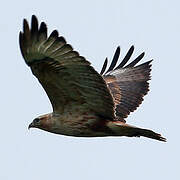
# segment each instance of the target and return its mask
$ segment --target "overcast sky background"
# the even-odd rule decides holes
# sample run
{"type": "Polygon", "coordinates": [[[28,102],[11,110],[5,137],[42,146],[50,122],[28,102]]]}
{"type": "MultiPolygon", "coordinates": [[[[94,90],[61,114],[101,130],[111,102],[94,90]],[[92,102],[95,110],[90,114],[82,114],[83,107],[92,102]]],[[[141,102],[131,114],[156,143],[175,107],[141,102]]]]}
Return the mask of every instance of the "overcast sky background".
{"type": "Polygon", "coordinates": [[[144,179],[148,180],[157,179],[169,180],[170,179],[176,180],[180,179],[180,148],[179,144],[180,132],[180,121],[179,117],[180,99],[179,92],[180,94],[180,75],[179,71],[180,65],[180,4],[178,0],[149,0],[151,1],[138,0],[134,1],[130,0],[104,1],[100,0],[82,1],[84,0],[69,1],[53,0],[49,1],[39,0],[24,1],[20,0],[12,1],[6,0],[1,3],[0,19],[1,59],[0,75],[1,81],[1,95],[0,146],[0,179],[5,180],[54,180],[58,179],[67,180],[91,180],[101,179],[106,180],[121,179],[128,180],[132,179],[139,180],[144,179]],[[153,64],[152,79],[150,82],[150,91],[140,108],[129,116],[127,121],[131,124],[152,129],[166,137],[168,141],[165,143],[145,138],[127,138],[123,137],[119,138],[81,138],[67,137],[50,133],[36,129],[28,131],[27,126],[36,116],[53,111],[51,105],[46,94],[37,80],[31,73],[30,69],[26,66],[19,50],[18,37],[19,31],[22,30],[22,22],[24,17],[30,20],[32,14],[37,15],[38,19],[47,23],[49,31],[57,29],[76,50],[90,61],[97,71],[100,71],[104,60],[106,56],[111,59],[117,46],[121,45],[121,60],[131,45],[135,45],[135,49],[134,58],[145,50],[146,54],[143,62],[154,58],[153,64]]]}

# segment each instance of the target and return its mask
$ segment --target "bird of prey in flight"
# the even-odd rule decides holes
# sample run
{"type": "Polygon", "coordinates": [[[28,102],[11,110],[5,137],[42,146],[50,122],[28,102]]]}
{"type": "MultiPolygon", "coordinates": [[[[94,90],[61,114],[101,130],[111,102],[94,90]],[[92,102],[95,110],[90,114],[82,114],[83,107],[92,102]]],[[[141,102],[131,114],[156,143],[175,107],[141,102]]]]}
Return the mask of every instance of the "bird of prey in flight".
{"type": "Polygon", "coordinates": [[[151,130],[135,127],[126,123],[125,118],[132,112],[142,103],[144,95],[146,95],[149,89],[149,85],[148,80],[150,80],[151,60],[139,65],[135,65],[144,57],[144,52],[140,55],[129,64],[129,60],[134,50],[134,46],[131,47],[119,65],[116,65],[120,54],[120,48],[118,47],[115,53],[109,68],[107,70],[107,57],[106,59],[100,73],[99,73],[91,66],[90,62],[83,57],[76,51],[74,51],[71,45],[67,43],[64,37],[58,35],[58,31],[54,30],[48,37],[47,32],[47,25],[42,21],[39,26],[36,16],[33,14],[31,21],[31,27],[25,18],[23,22],[23,30],[19,35],[19,39],[21,52],[26,64],[30,67],[32,72],[37,78],[47,94],[53,107],[53,112],[35,118],[28,128],[38,128],[53,133],[71,136],[82,137],[94,137],[117,136],[139,137],[142,136],[162,141],[166,141],[166,139],[159,134],[151,130]]]}

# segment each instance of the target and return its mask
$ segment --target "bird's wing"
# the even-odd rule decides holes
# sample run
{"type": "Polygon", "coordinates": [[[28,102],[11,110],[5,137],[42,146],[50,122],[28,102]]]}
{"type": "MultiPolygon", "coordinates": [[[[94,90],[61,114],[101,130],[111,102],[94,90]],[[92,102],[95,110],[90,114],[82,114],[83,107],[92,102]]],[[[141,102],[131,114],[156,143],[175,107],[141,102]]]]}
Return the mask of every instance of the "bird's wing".
{"type": "Polygon", "coordinates": [[[143,58],[144,54],[144,53],[140,54],[137,58],[127,65],[126,65],[134,51],[134,46],[131,46],[131,47],[124,58],[121,62],[116,68],[116,66],[120,53],[120,47],[118,47],[116,51],[110,66],[108,70],[106,72],[107,64],[107,58],[106,58],[100,74],[103,76],[107,84],[114,99],[114,100],[116,107],[115,109],[116,113],[117,119],[123,122],[125,122],[124,118],[125,118],[132,112],[142,103],[144,95],[146,95],[149,89],[149,85],[148,80],[150,80],[151,62],[152,60],[144,63],[137,66],[135,65],[143,58]]]}
{"type": "Polygon", "coordinates": [[[39,27],[37,18],[33,14],[30,29],[26,20],[24,20],[23,27],[23,32],[20,32],[19,41],[20,39],[20,48],[23,56],[27,65],[31,67],[32,72],[38,79],[41,84],[45,90],[51,102],[53,107],[53,111],[58,113],[62,113],[66,105],[70,107],[77,105],[82,107],[82,109],[87,109],[91,110],[99,115],[109,119],[114,119],[114,104],[112,96],[107,87],[106,83],[100,74],[99,75],[85,58],[79,55],[79,53],[73,50],[72,46],[66,43],[65,39],[61,36],[58,36],[58,31],[54,30],[48,38],[47,35],[47,29],[46,25],[43,21],[39,27]]]}

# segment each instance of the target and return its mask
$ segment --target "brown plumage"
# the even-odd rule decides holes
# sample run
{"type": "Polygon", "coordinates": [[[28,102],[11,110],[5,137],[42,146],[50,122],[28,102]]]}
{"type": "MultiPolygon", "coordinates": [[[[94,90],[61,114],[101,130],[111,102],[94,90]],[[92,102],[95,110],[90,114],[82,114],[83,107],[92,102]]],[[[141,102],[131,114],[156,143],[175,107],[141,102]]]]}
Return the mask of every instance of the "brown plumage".
{"type": "Polygon", "coordinates": [[[100,74],[94,70],[94,69],[84,57],[80,56],[78,52],[74,51],[71,45],[67,44],[65,39],[61,36],[60,37],[55,29],[50,36],[47,36],[47,28],[45,23],[43,21],[39,26],[37,18],[33,15],[31,22],[31,28],[29,27],[28,22],[24,19],[23,26],[23,32],[20,32],[19,39],[21,52],[27,65],[31,68],[32,72],[37,78],[46,92],[50,100],[53,107],[53,112],[45,115],[40,116],[33,121],[29,126],[29,128],[34,127],[54,133],[72,136],[85,137],[110,136],[121,136],[138,137],[143,136],[163,141],[167,140],[160,135],[150,130],[139,128],[126,124],[124,118],[125,118],[140,105],[143,100],[143,96],[147,94],[149,86],[148,81],[150,79],[151,61],[149,61],[137,66],[135,65],[144,57],[144,52],[133,61],[126,66],[134,50],[134,46],[131,47],[125,57],[118,66],[116,66],[120,53],[120,48],[118,47],[116,51],[111,64],[107,71],[106,71],[108,59],[106,58],[100,74]]]}

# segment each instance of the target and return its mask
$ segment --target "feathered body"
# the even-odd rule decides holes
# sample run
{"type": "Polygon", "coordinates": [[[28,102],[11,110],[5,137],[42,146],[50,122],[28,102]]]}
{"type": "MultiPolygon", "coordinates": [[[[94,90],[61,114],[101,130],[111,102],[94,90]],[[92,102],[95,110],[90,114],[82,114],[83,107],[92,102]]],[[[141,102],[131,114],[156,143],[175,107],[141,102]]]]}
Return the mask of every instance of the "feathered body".
{"type": "Polygon", "coordinates": [[[134,46],[131,47],[124,58],[118,66],[116,66],[120,53],[120,49],[118,46],[110,66],[106,72],[107,58],[105,61],[100,74],[94,70],[89,61],[88,61],[77,52],[73,50],[72,46],[66,43],[65,39],[61,36],[59,36],[57,30],[53,31],[49,37],[47,35],[47,29],[46,25],[43,21],[39,27],[37,19],[33,14],[30,29],[26,20],[24,20],[23,27],[23,32],[20,32],[20,45],[21,51],[26,63],[31,69],[33,74],[36,76],[46,92],[53,106],[53,111],[52,113],[40,116],[33,121],[29,126],[29,128],[34,127],[58,134],[81,137],[114,136],[134,136],[138,137],[143,136],[163,141],[166,140],[161,135],[149,130],[128,125],[124,119],[140,105],[143,100],[144,95],[146,95],[149,89],[149,85],[151,61],[146,62],[137,66],[135,65],[144,57],[144,52],[126,66],[134,50],[134,46]]]}

